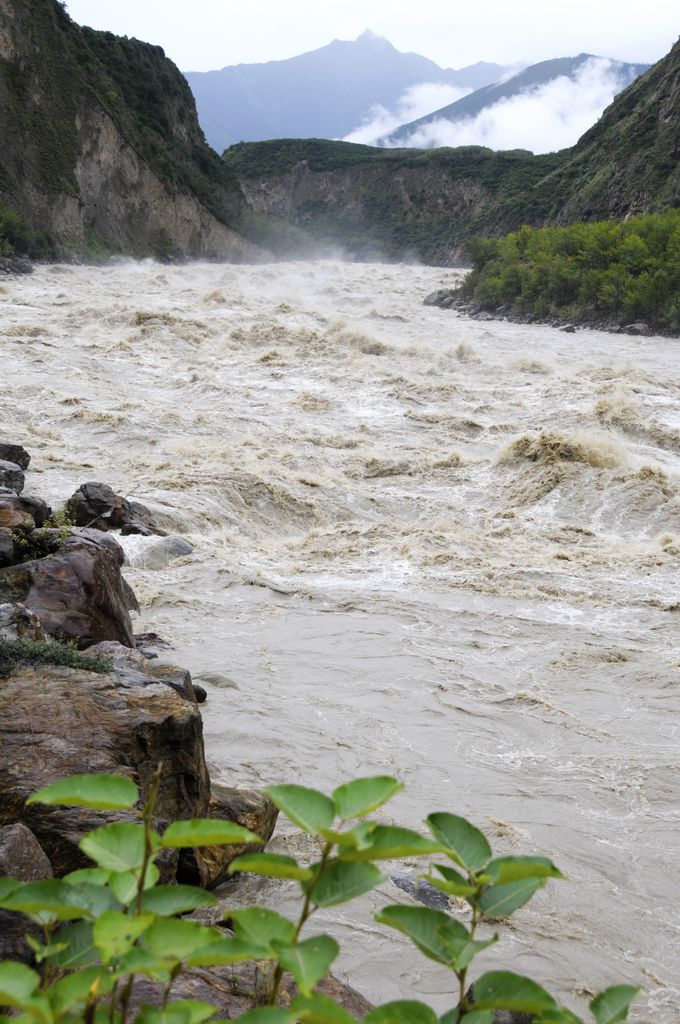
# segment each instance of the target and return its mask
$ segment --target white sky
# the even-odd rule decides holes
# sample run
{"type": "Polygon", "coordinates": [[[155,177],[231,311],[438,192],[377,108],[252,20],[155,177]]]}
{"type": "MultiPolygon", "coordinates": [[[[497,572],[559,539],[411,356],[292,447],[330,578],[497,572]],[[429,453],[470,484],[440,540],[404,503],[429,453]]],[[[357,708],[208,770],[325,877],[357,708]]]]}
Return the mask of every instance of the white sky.
{"type": "Polygon", "coordinates": [[[584,52],[631,61],[654,62],[667,53],[680,34],[680,5],[674,0],[576,0],[424,0],[400,3],[390,0],[244,0],[66,0],[70,15],[79,23],[159,44],[182,70],[209,70],[232,64],[282,59],[325,45],[334,38],[353,39],[367,28],[387,38],[401,51],[415,51],[445,67],[460,67],[483,59],[503,64],[526,63],[584,52]]]}

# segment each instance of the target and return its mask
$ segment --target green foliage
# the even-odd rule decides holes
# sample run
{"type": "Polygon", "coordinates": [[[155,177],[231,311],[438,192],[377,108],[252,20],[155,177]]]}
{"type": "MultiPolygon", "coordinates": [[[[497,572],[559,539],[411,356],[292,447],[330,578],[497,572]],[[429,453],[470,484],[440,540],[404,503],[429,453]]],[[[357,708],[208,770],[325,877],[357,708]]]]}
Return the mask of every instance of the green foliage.
{"type": "Polygon", "coordinates": [[[15,211],[6,206],[0,198],[0,257],[17,254],[37,259],[53,257],[55,251],[53,243],[46,234],[35,231],[28,222],[15,211]]]}
{"type": "Polygon", "coordinates": [[[660,330],[680,334],[680,209],[663,214],[650,214],[621,223],[609,221],[539,229],[525,227],[500,239],[476,239],[469,245],[474,267],[462,286],[462,294],[486,309],[492,310],[505,303],[521,314],[530,312],[586,322],[607,322],[622,325],[639,319],[660,330]]]}
{"type": "Polygon", "coordinates": [[[26,638],[8,639],[0,638],[0,678],[7,675],[20,665],[36,666],[49,664],[58,665],[100,673],[110,672],[112,668],[111,659],[98,655],[89,655],[79,652],[73,643],[54,639],[43,641],[37,641],[26,638]]]}
{"type": "MultiPolygon", "coordinates": [[[[486,972],[469,989],[467,971],[474,958],[499,937],[476,938],[478,926],[501,906],[507,916],[519,905],[519,888],[529,895],[549,879],[563,876],[546,857],[493,857],[489,843],[480,831],[459,816],[437,812],[426,819],[434,840],[408,830],[363,819],[403,787],[387,777],[358,779],[337,788],[330,797],[306,786],[275,786],[268,790],[279,808],[320,843],[321,857],[314,865],[300,865],[292,858],[260,854],[237,858],[231,869],[300,880],[304,902],[297,922],[260,906],[232,911],[229,922],[233,935],[178,916],[197,907],[216,904],[213,896],[191,886],[160,886],[155,860],[162,850],[191,845],[253,842],[257,836],[228,822],[197,820],[170,824],[160,836],[151,827],[160,781],[158,768],[139,822],[119,821],[94,830],[81,840],[80,847],[98,866],[73,872],[60,880],[25,883],[0,878],[0,908],[22,913],[42,929],[43,942],[30,938],[39,972],[12,961],[0,965],[0,1004],[18,1011],[17,1024],[128,1024],[134,979],[140,975],[163,985],[162,1007],[143,1004],[134,1017],[135,1024],[201,1024],[214,1018],[216,1007],[194,999],[172,999],[172,986],[185,967],[236,963],[245,960],[270,961],[274,970],[267,1004],[238,1017],[245,1024],[351,1024],[355,1019],[332,999],[314,991],[340,952],[335,939],[322,933],[301,938],[303,928],[317,908],[338,905],[370,890],[385,878],[372,861],[392,857],[442,852],[457,866],[437,865],[440,887],[448,886],[468,902],[471,914],[468,925],[444,911],[409,905],[384,906],[375,920],[403,932],[423,954],[450,972],[456,1004],[440,1018],[425,1004],[409,1000],[392,1001],[369,1012],[363,1024],[492,1024],[495,1010],[515,1010],[534,1015],[535,1024],[583,1024],[534,981],[507,971],[486,972]],[[284,970],[292,973],[299,991],[287,1009],[277,1005],[284,970]],[[501,891],[514,891],[516,896],[501,901],[501,891]]],[[[131,812],[138,803],[138,789],[128,778],[101,775],[68,777],[43,788],[28,802],[131,812]]],[[[638,989],[617,985],[599,994],[590,1004],[595,1024],[616,1024],[624,1020],[638,989]]]]}

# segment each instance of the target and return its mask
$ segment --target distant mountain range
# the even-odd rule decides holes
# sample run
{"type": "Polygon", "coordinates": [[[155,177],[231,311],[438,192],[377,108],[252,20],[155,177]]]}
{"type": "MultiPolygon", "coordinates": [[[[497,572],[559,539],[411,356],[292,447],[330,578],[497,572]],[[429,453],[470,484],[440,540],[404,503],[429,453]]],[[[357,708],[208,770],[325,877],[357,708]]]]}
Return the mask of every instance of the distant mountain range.
{"type": "MultiPolygon", "coordinates": [[[[456,122],[473,117],[503,101],[511,100],[520,95],[537,89],[563,76],[573,80],[589,61],[602,60],[593,55],[582,53],[577,56],[547,60],[528,67],[504,81],[486,84],[470,94],[452,103],[402,126],[390,135],[390,145],[408,145],[409,138],[422,127],[436,121],[456,122]]],[[[615,77],[618,87],[617,91],[621,91],[649,68],[649,64],[631,63],[612,60],[607,62],[609,73],[615,77]]]]}
{"type": "Polygon", "coordinates": [[[336,40],[325,46],[289,59],[257,64],[239,64],[208,72],[184,72],[195,97],[200,122],[209,143],[219,152],[238,141],[256,141],[284,137],[311,138],[336,138],[345,136],[358,126],[364,116],[375,104],[392,107],[407,89],[417,85],[439,83],[475,90],[497,80],[507,70],[498,64],[479,62],[458,70],[441,68],[434,62],[417,54],[400,52],[387,40],[367,31],[353,41],[336,40]]]}

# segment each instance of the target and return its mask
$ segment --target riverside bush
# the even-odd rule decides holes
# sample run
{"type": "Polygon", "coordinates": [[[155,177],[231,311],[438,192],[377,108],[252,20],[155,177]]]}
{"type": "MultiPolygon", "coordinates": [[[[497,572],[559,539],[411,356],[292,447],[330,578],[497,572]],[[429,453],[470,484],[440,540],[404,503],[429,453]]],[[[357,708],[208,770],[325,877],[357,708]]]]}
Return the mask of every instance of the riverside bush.
{"type": "Polygon", "coordinates": [[[490,310],[507,304],[520,313],[529,312],[581,320],[610,319],[622,325],[638,318],[659,329],[680,333],[680,210],[631,218],[624,223],[608,221],[538,229],[526,226],[500,239],[475,239],[469,244],[474,267],[462,285],[462,294],[490,310]]]}
{"type": "MultiPolygon", "coordinates": [[[[540,857],[494,857],[485,836],[464,818],[439,811],[426,819],[430,836],[367,818],[403,787],[390,777],[360,778],[337,788],[331,796],[297,785],[273,786],[266,792],[295,825],[318,841],[320,858],[309,866],[287,856],[269,853],[247,854],[236,859],[229,870],[298,881],[304,898],[297,922],[258,906],[229,912],[232,934],[182,918],[182,914],[217,903],[212,895],[196,887],[160,885],[155,859],[165,849],[258,841],[258,837],[233,822],[202,819],[174,822],[160,835],[151,827],[162,771],[157,769],[138,824],[128,820],[105,825],[84,836],[79,847],[95,864],[57,880],[23,883],[0,877],[0,908],[25,914],[42,932],[42,942],[29,936],[38,970],[13,962],[0,963],[0,1004],[13,1009],[20,1024],[128,1024],[135,977],[144,976],[164,985],[161,1009],[145,1004],[134,1015],[135,1024],[201,1024],[214,1018],[215,1006],[202,1001],[172,999],[172,985],[185,968],[269,960],[274,969],[267,1003],[238,1017],[245,1024],[353,1024],[354,1018],[340,1005],[314,990],[340,952],[335,939],[322,933],[302,938],[303,927],[319,908],[337,906],[369,891],[385,879],[378,862],[404,857],[438,856],[425,877],[442,892],[466,900],[472,910],[468,928],[450,913],[409,904],[385,906],[375,917],[379,922],[403,932],[423,954],[450,971],[456,1005],[441,1017],[421,1001],[399,1000],[375,1008],[363,1020],[367,1024],[492,1024],[496,1009],[531,1013],[535,1024],[582,1024],[579,1017],[561,1006],[536,982],[508,971],[489,971],[474,980],[474,998],[469,991],[468,972],[472,960],[499,937],[477,938],[477,928],[482,920],[509,916],[550,879],[564,877],[550,860],[540,857]],[[294,975],[299,993],[285,1009],[277,1004],[284,970],[294,975]]],[[[139,791],[130,779],[109,775],[72,776],[41,789],[27,802],[132,812],[139,802],[139,791]]],[[[622,984],[603,991],[589,1004],[596,1024],[615,1024],[626,1019],[629,1005],[639,990],[622,984]]]]}

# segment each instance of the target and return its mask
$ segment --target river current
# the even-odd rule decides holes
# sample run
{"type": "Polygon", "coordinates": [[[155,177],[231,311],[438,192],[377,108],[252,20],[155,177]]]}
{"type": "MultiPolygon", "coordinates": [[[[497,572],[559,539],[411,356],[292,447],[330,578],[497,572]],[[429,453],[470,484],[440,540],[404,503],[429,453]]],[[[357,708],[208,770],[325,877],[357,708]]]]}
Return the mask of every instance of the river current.
{"type": "MultiPolygon", "coordinates": [[[[386,819],[416,828],[432,809],[466,814],[488,834],[496,852],[550,855],[569,878],[552,883],[499,929],[500,944],[479,960],[534,976],[570,1007],[583,1011],[590,992],[624,981],[647,989],[630,1019],[665,1024],[680,1021],[679,742],[680,664],[680,350],[678,341],[475,320],[421,304],[428,291],[451,284],[456,272],[432,268],[327,262],[250,266],[196,264],[173,268],[146,262],[99,268],[51,266],[0,283],[0,331],[5,385],[0,396],[2,433],[33,453],[26,489],[61,504],[84,480],[100,480],[153,508],[167,530],[189,539],[194,553],[160,570],[144,568],[149,539],[123,538],[129,563],[125,571],[143,607],[135,629],[159,632],[210,693],[203,710],[208,758],[215,778],[250,787],[293,780],[328,790],[355,775],[394,773],[407,787],[386,809],[386,819]]],[[[336,972],[373,1000],[418,997],[443,1010],[454,1003],[448,974],[371,919],[378,906],[411,898],[387,880],[376,893],[314,922],[338,935],[345,949],[336,972]]],[[[273,848],[311,854],[303,836],[282,821],[273,848]]],[[[289,887],[263,885],[255,896],[285,910],[293,898],[289,887]]],[[[393,874],[417,873],[417,864],[389,866],[393,874]]]]}

